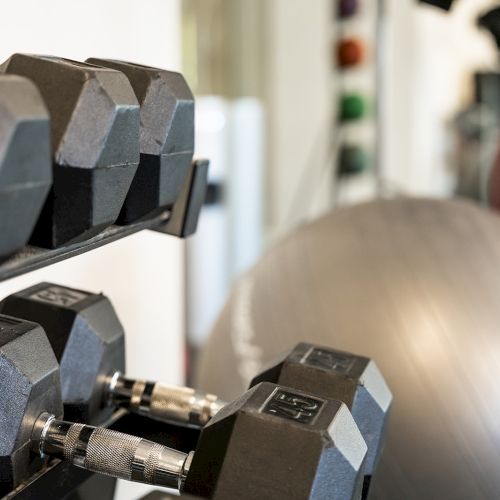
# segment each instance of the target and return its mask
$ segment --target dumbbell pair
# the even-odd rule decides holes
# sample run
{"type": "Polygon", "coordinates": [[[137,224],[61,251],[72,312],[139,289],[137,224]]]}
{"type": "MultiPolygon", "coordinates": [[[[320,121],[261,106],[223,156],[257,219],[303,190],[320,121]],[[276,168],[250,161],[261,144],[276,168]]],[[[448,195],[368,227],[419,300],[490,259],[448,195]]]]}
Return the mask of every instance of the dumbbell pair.
{"type": "Polygon", "coordinates": [[[0,258],[7,257],[29,242],[49,249],[90,239],[112,223],[128,224],[157,216],[173,207],[187,178],[194,149],[194,98],[181,74],[119,61],[90,59],[92,63],[82,63],[56,57],[15,54],[0,66],[0,136],[0,197],[1,221],[0,258]]]}
{"type": "MultiPolygon", "coordinates": [[[[385,433],[392,401],[392,396],[381,374],[374,363],[368,358],[305,343],[301,343],[253,379],[250,388],[262,382],[270,382],[330,399],[342,400],[348,406],[368,447],[367,455],[364,466],[363,498],[367,497],[371,478],[375,471],[383,448],[385,433]]],[[[202,427],[226,404],[216,396],[185,387],[171,387],[158,383],[126,378],[117,371],[107,388],[109,400],[116,405],[147,417],[166,422],[202,427]]]]}
{"type": "MultiPolygon", "coordinates": [[[[106,402],[111,402],[162,421],[176,421],[185,424],[203,425],[224,403],[214,397],[185,388],[174,388],[125,378],[117,373],[111,377],[102,376],[124,368],[123,332],[110,301],[102,296],[49,284],[42,284],[6,298],[0,306],[3,312],[35,321],[43,325],[62,365],[63,387],[75,387],[85,374],[78,371],[77,358],[91,360],[97,371],[90,378],[97,389],[97,398],[93,392],[86,401],[81,402],[75,415],[75,394],[67,391],[65,397],[65,412],[77,418],[98,422],[106,418],[106,402]],[[92,335],[105,349],[100,351],[102,358],[95,359],[100,353],[82,351],[81,346],[95,343],[89,337],[83,342],[82,335],[92,335]]],[[[382,447],[384,430],[392,397],[375,365],[368,359],[306,344],[300,344],[280,362],[264,372],[252,382],[252,386],[261,381],[271,381],[327,399],[341,399],[347,403],[368,445],[368,455],[365,466],[365,493],[382,447]]],[[[206,496],[216,485],[208,486],[211,479],[219,477],[219,471],[214,471],[205,464],[211,460],[201,452],[193,458],[198,480],[191,482],[191,490],[206,496]]],[[[217,446],[210,437],[222,424],[217,416],[202,432],[199,444],[202,448],[214,450],[217,446]]],[[[282,414],[297,415],[297,407],[292,406],[295,400],[282,395],[271,404],[282,414]]],[[[302,401],[298,414],[302,417],[308,412],[302,401]]],[[[221,456],[211,461],[216,464],[223,463],[225,457],[221,456]]],[[[282,451],[277,447],[275,459],[282,460],[282,451]]],[[[221,479],[220,484],[229,485],[231,478],[221,479]]],[[[317,474],[309,467],[309,479],[317,474]]],[[[232,433],[218,436],[222,446],[223,437],[232,433]]],[[[220,419],[225,422],[223,409],[220,419]]],[[[230,413],[229,420],[236,417],[230,413]]],[[[304,480],[304,485],[312,482],[304,480]]],[[[253,437],[247,436],[251,443],[253,437]]],[[[232,437],[232,443],[238,442],[232,437]]]]}

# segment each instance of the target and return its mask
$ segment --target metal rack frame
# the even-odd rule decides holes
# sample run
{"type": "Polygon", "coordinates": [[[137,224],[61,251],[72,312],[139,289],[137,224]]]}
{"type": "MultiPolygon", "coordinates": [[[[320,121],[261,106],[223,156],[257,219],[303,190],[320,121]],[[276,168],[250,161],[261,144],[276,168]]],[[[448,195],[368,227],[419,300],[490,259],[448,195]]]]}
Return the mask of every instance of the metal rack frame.
{"type": "MultiPolygon", "coordinates": [[[[208,160],[195,160],[177,201],[173,208],[152,219],[126,226],[111,226],[92,239],[57,249],[51,250],[28,246],[0,264],[0,282],[7,280],[88,252],[146,229],[152,230],[183,238],[195,233],[200,212],[206,196],[208,168],[209,164],[208,160]]],[[[41,498],[79,500],[90,498],[109,499],[113,498],[115,479],[104,476],[100,476],[53,458],[44,468],[14,490],[1,499],[6,500],[37,500],[41,498]],[[85,483],[89,484],[88,492],[84,494],[76,491],[85,483]],[[96,479],[95,484],[89,482],[92,477],[96,479]]],[[[160,423],[137,415],[130,414],[123,410],[118,410],[104,426],[157,442],[186,452],[195,449],[199,434],[198,430],[160,423]]]]}
{"type": "Polygon", "coordinates": [[[152,219],[126,226],[111,226],[93,238],[83,242],[51,250],[44,249],[28,245],[22,250],[0,264],[0,282],[25,274],[82,254],[103,246],[146,229],[153,230],[184,238],[195,232],[199,213],[204,200],[207,186],[208,160],[198,160],[193,163],[189,176],[177,202],[172,211],[167,211],[152,219]]]}

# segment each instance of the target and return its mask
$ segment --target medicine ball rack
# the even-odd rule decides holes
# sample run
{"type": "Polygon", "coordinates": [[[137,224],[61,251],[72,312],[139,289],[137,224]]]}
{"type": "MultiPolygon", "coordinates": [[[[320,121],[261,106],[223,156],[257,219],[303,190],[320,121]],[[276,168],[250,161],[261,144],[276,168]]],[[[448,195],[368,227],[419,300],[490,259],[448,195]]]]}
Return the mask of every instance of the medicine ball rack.
{"type": "MultiPolygon", "coordinates": [[[[143,230],[148,229],[183,238],[195,233],[201,208],[205,200],[207,188],[207,178],[209,162],[205,160],[195,160],[177,201],[171,211],[167,211],[155,218],[126,226],[111,226],[95,237],[87,241],[52,250],[28,246],[0,264],[0,282],[4,281],[85,253],[143,230]]],[[[2,498],[2,500],[31,500],[50,499],[81,500],[96,499],[105,500],[113,498],[115,479],[103,476],[99,476],[56,459],[51,459],[45,468],[2,498]],[[81,491],[76,490],[83,485],[81,491]]],[[[117,410],[105,426],[113,429],[157,442],[187,452],[195,449],[199,433],[197,429],[183,428],[159,423],[138,415],[132,415],[123,410],[117,410]]]]}

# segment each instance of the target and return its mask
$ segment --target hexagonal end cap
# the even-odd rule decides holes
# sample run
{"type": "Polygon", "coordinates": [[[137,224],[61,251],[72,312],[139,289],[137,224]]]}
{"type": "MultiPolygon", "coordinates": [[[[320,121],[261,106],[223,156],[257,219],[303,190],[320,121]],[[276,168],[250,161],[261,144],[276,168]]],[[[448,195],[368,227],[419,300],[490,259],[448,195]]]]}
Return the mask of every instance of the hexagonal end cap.
{"type": "Polygon", "coordinates": [[[183,76],[179,73],[129,62],[95,58],[88,58],[87,62],[123,72],[128,78],[141,105],[141,154],[159,155],[194,151],[194,97],[183,76]]]}
{"type": "Polygon", "coordinates": [[[67,418],[94,424],[102,423],[109,416],[111,409],[106,407],[103,395],[105,378],[116,371],[125,371],[124,330],[109,299],[101,294],[95,294],[50,283],[41,283],[5,298],[0,304],[0,311],[40,324],[45,328],[47,335],[61,365],[61,376],[62,392],[67,418]]]}
{"type": "Polygon", "coordinates": [[[39,325],[0,314],[0,422],[2,423],[0,435],[0,491],[12,489],[42,466],[41,462],[31,451],[30,447],[33,422],[45,411],[62,418],[63,411],[60,392],[59,368],[55,357],[44,331],[39,325]]]}
{"type": "Polygon", "coordinates": [[[327,498],[349,498],[361,488],[361,470],[366,452],[366,446],[346,406],[340,402],[320,398],[298,391],[268,383],[261,383],[248,391],[242,396],[219,411],[202,431],[197,449],[186,482],[186,491],[203,496],[218,498],[326,498],[322,495],[326,490],[332,494],[327,498]]]}
{"type": "Polygon", "coordinates": [[[294,349],[280,358],[252,380],[251,386],[265,380],[306,391],[322,397],[338,399],[343,401],[350,407],[353,416],[368,446],[369,451],[366,463],[366,474],[373,474],[383,447],[392,399],[392,395],[382,375],[373,361],[368,358],[350,353],[308,343],[299,343],[294,349]]]}
{"type": "Polygon", "coordinates": [[[139,105],[127,78],[120,72],[58,57],[22,54],[14,54],[0,66],[0,72],[27,76],[37,85],[50,112],[52,128],[53,153],[57,164],[82,168],[91,168],[117,166],[138,163],[139,157],[139,105]]]}
{"type": "Polygon", "coordinates": [[[0,75],[0,212],[2,216],[0,223],[0,231],[2,235],[0,242],[0,258],[9,256],[27,243],[36,223],[52,183],[52,167],[50,147],[50,126],[48,112],[35,85],[26,78],[12,75],[0,75]]]}

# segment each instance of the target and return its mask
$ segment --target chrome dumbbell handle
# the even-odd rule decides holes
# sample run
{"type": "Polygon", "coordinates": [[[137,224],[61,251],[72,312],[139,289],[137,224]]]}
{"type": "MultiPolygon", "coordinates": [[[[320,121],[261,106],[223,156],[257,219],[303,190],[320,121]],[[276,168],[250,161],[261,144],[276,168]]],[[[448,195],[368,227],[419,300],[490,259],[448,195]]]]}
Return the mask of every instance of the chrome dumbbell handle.
{"type": "Polygon", "coordinates": [[[173,422],[202,428],[226,403],[220,400],[216,396],[185,387],[178,387],[170,386],[160,383],[124,377],[120,372],[116,372],[108,381],[107,386],[108,401],[112,404],[125,408],[132,412],[136,413],[164,422],[173,422]]]}
{"type": "Polygon", "coordinates": [[[187,466],[190,462],[192,456],[144,439],[107,429],[58,420],[52,415],[46,413],[41,415],[34,426],[33,437],[33,448],[43,456],[47,455],[58,458],[90,471],[132,481],[178,489],[181,489],[187,474],[187,466]]]}

